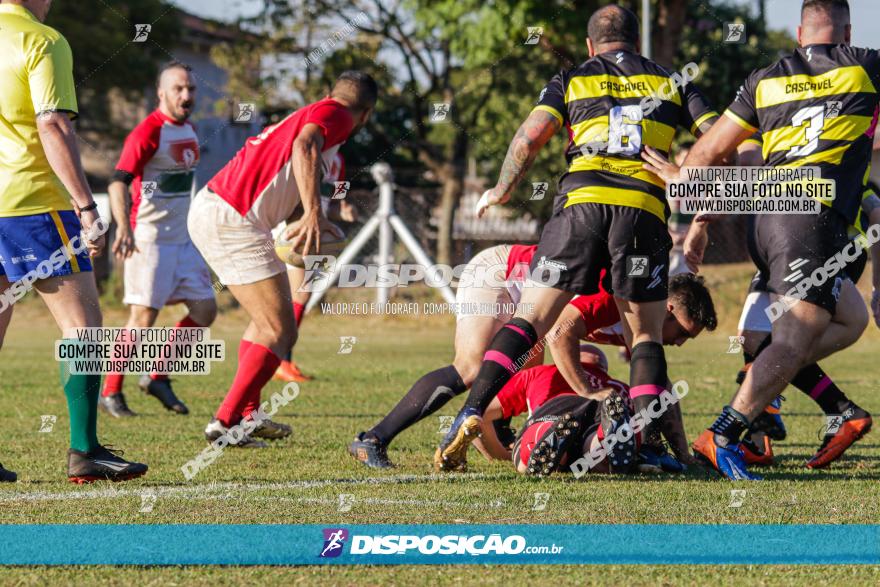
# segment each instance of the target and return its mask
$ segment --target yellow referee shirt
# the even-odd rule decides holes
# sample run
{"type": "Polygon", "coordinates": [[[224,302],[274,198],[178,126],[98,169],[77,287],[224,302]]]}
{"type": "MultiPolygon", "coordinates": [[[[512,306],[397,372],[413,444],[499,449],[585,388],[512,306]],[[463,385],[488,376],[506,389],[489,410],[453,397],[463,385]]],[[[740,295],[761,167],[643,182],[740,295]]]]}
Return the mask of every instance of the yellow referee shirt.
{"type": "Polygon", "coordinates": [[[64,111],[75,117],[77,112],[72,66],[72,54],[69,44],[61,34],[40,22],[26,9],[21,6],[3,3],[0,8],[0,84],[3,88],[0,94],[0,217],[23,216],[72,209],[68,192],[50,167],[38,134],[37,115],[43,112],[64,111]]]}

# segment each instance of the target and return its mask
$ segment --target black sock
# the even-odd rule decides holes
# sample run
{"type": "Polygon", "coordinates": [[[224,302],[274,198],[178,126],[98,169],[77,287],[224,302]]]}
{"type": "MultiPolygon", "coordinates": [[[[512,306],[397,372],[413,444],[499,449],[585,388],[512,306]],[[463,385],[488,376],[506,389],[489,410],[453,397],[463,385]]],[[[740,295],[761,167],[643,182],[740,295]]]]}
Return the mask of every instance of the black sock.
{"type": "MultiPolygon", "coordinates": [[[[651,403],[657,400],[660,394],[665,388],[667,381],[667,366],[662,345],[655,342],[644,342],[638,344],[632,349],[630,367],[630,395],[636,412],[646,410],[651,403]]],[[[659,425],[658,420],[646,423],[644,433],[646,438],[651,436],[653,432],[657,430],[659,425]]]]}
{"type": "Polygon", "coordinates": [[[418,380],[385,418],[368,432],[366,436],[373,436],[383,443],[388,444],[397,434],[440,409],[454,397],[464,392],[467,388],[459,374],[452,364],[425,375],[418,380]]]}
{"type": "Polygon", "coordinates": [[[466,401],[464,407],[476,409],[482,414],[497,394],[510,379],[528,360],[528,352],[537,342],[537,335],[532,325],[526,320],[519,318],[513,318],[494,337],[466,401]]]}
{"type": "Polygon", "coordinates": [[[716,443],[720,446],[734,445],[738,444],[743,434],[750,426],[750,424],[744,415],[735,410],[730,406],[725,406],[721,414],[709,428],[715,435],[716,443]]]}
{"type": "Polygon", "coordinates": [[[811,398],[818,404],[825,414],[841,414],[853,404],[815,362],[802,369],[797,373],[790,383],[811,398]]]}

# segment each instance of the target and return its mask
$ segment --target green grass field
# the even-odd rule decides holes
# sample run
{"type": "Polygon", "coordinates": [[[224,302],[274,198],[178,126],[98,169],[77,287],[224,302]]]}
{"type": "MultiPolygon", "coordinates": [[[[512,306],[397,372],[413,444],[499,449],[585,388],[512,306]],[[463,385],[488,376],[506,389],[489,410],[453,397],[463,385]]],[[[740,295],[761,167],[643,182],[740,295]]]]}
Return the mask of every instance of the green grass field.
{"type": "MultiPolygon", "coordinates": [[[[175,416],[137,390],[134,376],[125,383],[130,406],[141,416],[123,421],[101,415],[98,433],[104,443],[126,449],[126,456],[150,464],[148,476],[134,482],[77,487],[66,483],[67,416],[51,348],[57,330],[39,303],[29,299],[18,306],[0,358],[0,461],[20,474],[18,484],[0,487],[0,523],[255,523],[319,523],[328,525],[366,523],[594,523],[797,523],[844,524],[877,523],[880,499],[880,445],[870,434],[827,472],[807,471],[802,463],[818,448],[823,417],[811,400],[790,389],[783,407],[790,438],[777,446],[779,465],[766,473],[768,482],[736,486],[747,490],[741,507],[730,507],[732,486],[697,471],[668,478],[587,476],[578,481],[559,476],[544,481],[517,476],[507,463],[487,463],[473,451],[468,475],[432,476],[431,455],[441,437],[437,415],[400,436],[389,453],[399,468],[379,473],[356,464],[344,450],[351,437],[381,417],[421,374],[451,361],[453,320],[450,316],[408,318],[307,316],[297,349],[297,360],[316,380],[302,385],[300,396],[276,417],[294,426],[294,436],[265,450],[229,451],[189,483],[179,468],[205,447],[201,432],[224,393],[235,368],[235,359],[217,365],[208,377],[177,377],[175,388],[191,409],[189,417],[175,416]],[[339,355],[339,336],[357,336],[352,354],[339,355]],[[58,416],[53,432],[39,432],[42,414],[58,416]],[[545,511],[533,511],[534,493],[551,494],[545,511]],[[157,496],[151,512],[140,512],[144,493],[157,496]],[[354,496],[350,511],[339,511],[340,494],[354,496]]],[[[836,584],[880,578],[880,570],[872,567],[552,567],[492,568],[406,568],[112,569],[2,569],[1,583],[188,584],[226,582],[364,584],[505,583],[512,579],[550,578],[562,584],[629,582],[644,584],[730,584],[836,584]]],[[[708,270],[722,322],[717,331],[668,352],[670,376],[688,381],[691,391],[682,404],[689,438],[708,425],[730,396],[741,356],[726,353],[750,271],[746,265],[708,270]]],[[[837,384],[868,410],[880,413],[875,362],[880,345],[880,334],[873,324],[861,342],[824,365],[837,384]]],[[[212,333],[227,340],[227,353],[233,357],[245,317],[237,310],[222,314],[212,333]]],[[[106,325],[121,325],[125,316],[118,308],[105,311],[106,325]]],[[[626,380],[627,368],[610,348],[613,373],[626,380]]],[[[161,317],[162,324],[171,324],[183,310],[175,306],[161,317]]],[[[454,402],[440,413],[454,415],[460,402],[454,402]]],[[[280,390],[283,384],[272,381],[264,394],[280,390]]]]}

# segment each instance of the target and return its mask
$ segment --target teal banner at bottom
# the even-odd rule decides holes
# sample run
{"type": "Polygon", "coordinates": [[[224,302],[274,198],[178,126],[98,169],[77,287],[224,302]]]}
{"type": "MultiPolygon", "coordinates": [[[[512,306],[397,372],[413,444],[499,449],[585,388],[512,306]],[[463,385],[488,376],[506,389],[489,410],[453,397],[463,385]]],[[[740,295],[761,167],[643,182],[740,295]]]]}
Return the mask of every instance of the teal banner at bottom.
{"type": "Polygon", "coordinates": [[[880,564],[880,525],[335,525],[1,525],[0,530],[0,565],[213,565],[428,564],[880,564]]]}

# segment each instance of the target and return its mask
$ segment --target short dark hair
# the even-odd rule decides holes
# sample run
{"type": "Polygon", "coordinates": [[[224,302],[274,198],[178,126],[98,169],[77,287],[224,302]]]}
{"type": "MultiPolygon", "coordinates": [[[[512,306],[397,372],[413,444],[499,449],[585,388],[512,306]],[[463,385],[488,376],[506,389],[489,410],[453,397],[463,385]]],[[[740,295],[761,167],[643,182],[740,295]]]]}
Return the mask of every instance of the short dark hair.
{"type": "Polygon", "coordinates": [[[158,88],[161,78],[165,71],[176,68],[180,68],[183,69],[189,73],[192,72],[192,67],[185,63],[177,60],[172,60],[163,64],[159,69],[156,78],[156,84],[158,88]]]}
{"type": "Polygon", "coordinates": [[[378,86],[376,82],[369,74],[356,70],[349,70],[342,73],[337,79],[331,91],[331,97],[341,98],[347,101],[354,109],[362,111],[374,106],[378,97],[378,86]]]}
{"type": "Polygon", "coordinates": [[[848,0],[804,0],[801,12],[802,17],[806,11],[811,10],[821,11],[829,15],[833,18],[844,17],[849,17],[850,13],[850,9],[848,0]]]}
{"type": "Polygon", "coordinates": [[[704,278],[691,273],[674,275],[670,280],[669,291],[669,298],[685,308],[689,317],[708,331],[713,331],[717,326],[717,317],[713,301],[710,293],[704,282],[704,278]]]}
{"type": "Polygon", "coordinates": [[[635,45],[639,39],[639,21],[636,15],[628,9],[615,4],[611,4],[598,10],[590,18],[588,24],[588,36],[594,44],[604,44],[617,42],[635,45]]]}

